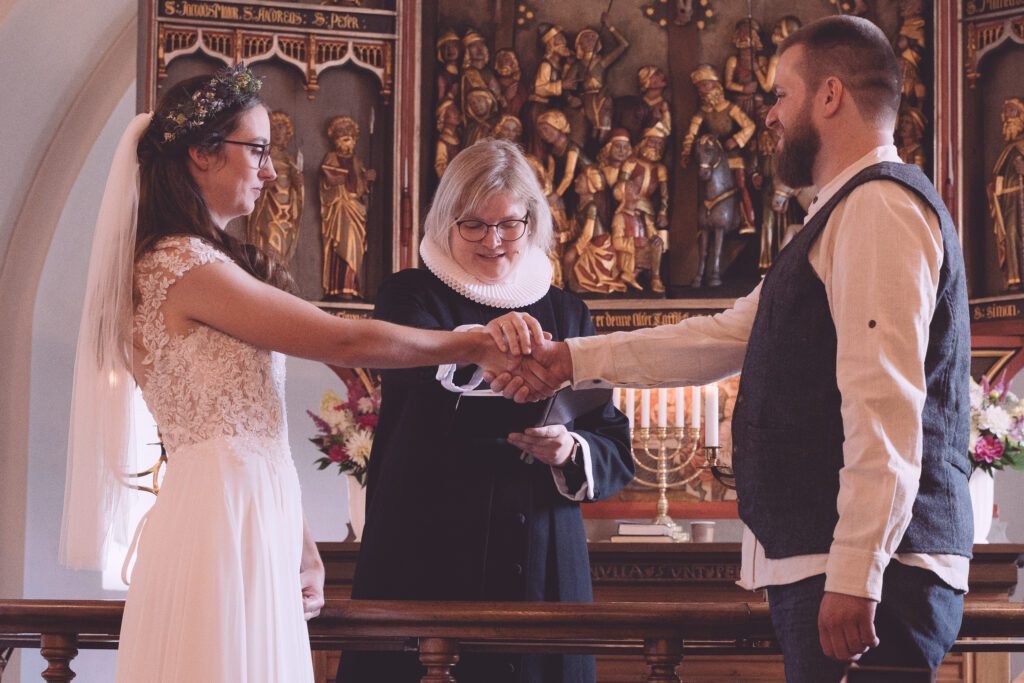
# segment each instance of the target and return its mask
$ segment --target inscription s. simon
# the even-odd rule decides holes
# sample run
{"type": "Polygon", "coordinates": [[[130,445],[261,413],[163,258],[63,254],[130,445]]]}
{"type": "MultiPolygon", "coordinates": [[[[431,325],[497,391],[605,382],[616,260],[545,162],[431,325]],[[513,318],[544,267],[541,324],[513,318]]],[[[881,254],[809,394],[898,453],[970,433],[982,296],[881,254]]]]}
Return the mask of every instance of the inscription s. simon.
{"type": "Polygon", "coordinates": [[[977,305],[972,307],[972,317],[974,321],[1015,319],[1021,317],[1021,311],[1019,305],[1015,303],[993,303],[989,304],[977,305]]]}
{"type": "Polygon", "coordinates": [[[595,564],[590,568],[593,581],[639,580],[660,581],[734,581],[739,579],[739,566],[730,564],[618,564],[595,564]]]}

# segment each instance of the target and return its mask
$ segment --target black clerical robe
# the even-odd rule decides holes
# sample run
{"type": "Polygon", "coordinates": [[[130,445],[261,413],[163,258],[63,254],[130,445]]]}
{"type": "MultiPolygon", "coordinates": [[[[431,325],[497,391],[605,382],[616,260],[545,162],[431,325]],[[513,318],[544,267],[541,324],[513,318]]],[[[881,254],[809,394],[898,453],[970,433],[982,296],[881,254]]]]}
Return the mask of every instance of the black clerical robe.
{"type": "MultiPolygon", "coordinates": [[[[579,504],[557,491],[550,465],[522,462],[519,451],[502,440],[468,440],[452,429],[458,395],[439,385],[436,366],[383,372],[382,403],[369,467],[366,522],[354,580],[353,599],[520,601],[591,601],[592,595],[587,547],[579,504]]],[[[375,318],[421,328],[450,330],[465,324],[484,324],[509,311],[469,301],[426,270],[405,270],[386,279],[378,295],[375,318]]],[[[633,478],[627,419],[609,403],[565,426],[589,444],[595,500],[613,495],[633,478]]],[[[500,656],[464,656],[456,671],[458,681],[593,681],[593,658],[577,656],[500,656]]],[[[596,333],[585,304],[573,295],[552,287],[537,303],[518,309],[535,317],[556,340],[596,333]]],[[[344,655],[339,681],[419,681],[420,672],[415,655],[344,655]]],[[[577,492],[586,480],[581,467],[564,470],[570,492],[577,492]]],[[[456,377],[465,382],[473,368],[463,368],[456,377]]]]}

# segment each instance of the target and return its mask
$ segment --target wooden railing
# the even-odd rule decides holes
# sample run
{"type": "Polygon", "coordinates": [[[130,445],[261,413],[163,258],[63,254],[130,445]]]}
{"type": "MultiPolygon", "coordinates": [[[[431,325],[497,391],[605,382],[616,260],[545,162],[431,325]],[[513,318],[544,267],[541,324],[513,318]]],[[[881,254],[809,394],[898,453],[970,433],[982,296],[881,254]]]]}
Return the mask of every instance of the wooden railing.
{"type": "MultiPolygon", "coordinates": [[[[642,655],[648,668],[647,681],[679,681],[675,670],[687,654],[761,654],[775,650],[767,604],[761,603],[500,603],[365,601],[330,600],[319,617],[308,624],[314,649],[417,650],[427,672],[422,681],[434,683],[453,682],[451,671],[461,652],[613,653],[642,655]]],[[[55,683],[73,680],[71,664],[79,649],[115,649],[123,610],[123,601],[75,601],[15,600],[0,602],[0,648],[39,648],[48,665],[41,678],[55,683]]],[[[967,604],[957,651],[1024,651],[1024,604],[967,604]]]]}

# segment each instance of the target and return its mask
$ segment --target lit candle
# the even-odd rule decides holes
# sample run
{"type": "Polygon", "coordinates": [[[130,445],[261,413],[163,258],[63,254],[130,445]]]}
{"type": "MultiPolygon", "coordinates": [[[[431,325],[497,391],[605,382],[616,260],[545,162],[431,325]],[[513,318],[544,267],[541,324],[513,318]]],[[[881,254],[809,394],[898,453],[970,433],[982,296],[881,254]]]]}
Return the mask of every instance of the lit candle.
{"type": "Polygon", "coordinates": [[[718,389],[716,384],[710,384],[705,389],[705,432],[704,445],[707,447],[712,446],[716,447],[719,446],[718,394],[718,389]]]}
{"type": "Polygon", "coordinates": [[[618,409],[622,409],[621,402],[621,389],[618,387],[613,388],[612,398],[613,406],[618,409]]]}
{"type": "Polygon", "coordinates": [[[657,423],[659,428],[663,428],[667,427],[667,389],[660,388],[658,391],[658,414],[657,423]]]}
{"type": "Polygon", "coordinates": [[[691,399],[690,403],[691,407],[691,428],[700,430],[699,429],[701,425],[701,390],[700,386],[691,386],[691,399]]]}
{"type": "Polygon", "coordinates": [[[626,410],[625,410],[629,425],[629,428],[632,433],[634,428],[635,416],[635,389],[631,388],[627,388],[625,393],[626,403],[626,410]]]}
{"type": "Polygon", "coordinates": [[[684,420],[685,415],[684,410],[684,390],[681,386],[674,389],[675,399],[674,427],[681,428],[685,427],[684,420]]]}
{"type": "Polygon", "coordinates": [[[650,427],[650,390],[646,389],[641,389],[641,428],[645,429],[650,427]]]}

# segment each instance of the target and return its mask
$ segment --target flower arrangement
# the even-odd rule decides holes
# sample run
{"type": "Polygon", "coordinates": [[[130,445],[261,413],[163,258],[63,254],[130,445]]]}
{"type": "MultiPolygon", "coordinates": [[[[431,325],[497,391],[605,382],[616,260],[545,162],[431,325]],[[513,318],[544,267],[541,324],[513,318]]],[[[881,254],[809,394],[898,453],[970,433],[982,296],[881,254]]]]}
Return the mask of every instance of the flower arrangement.
{"type": "Polygon", "coordinates": [[[1008,390],[1004,374],[993,386],[985,376],[980,385],[972,379],[970,389],[971,411],[970,459],[974,470],[980,469],[991,476],[994,470],[1001,470],[1007,467],[1024,470],[1024,402],[1008,390]]]}
{"type": "Polygon", "coordinates": [[[380,407],[380,387],[376,386],[370,392],[357,380],[344,380],[349,394],[347,400],[343,400],[331,390],[326,391],[322,397],[318,414],[307,411],[320,433],[310,439],[324,455],[316,460],[319,469],[323,470],[336,463],[339,473],[346,473],[354,477],[362,487],[366,485],[366,474],[380,407]]]}
{"type": "Polygon", "coordinates": [[[211,119],[223,110],[256,95],[261,89],[262,81],[257,77],[241,62],[232,67],[225,67],[217,72],[204,87],[194,93],[191,98],[171,110],[160,124],[163,130],[163,143],[170,143],[202,127],[211,119]]]}

